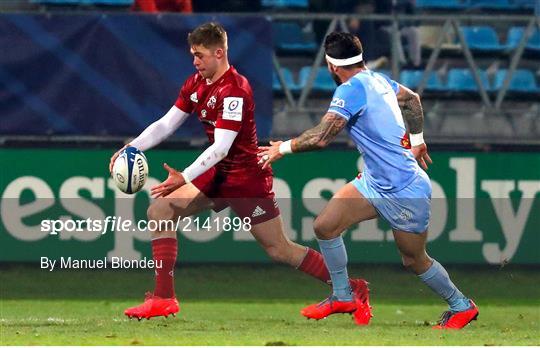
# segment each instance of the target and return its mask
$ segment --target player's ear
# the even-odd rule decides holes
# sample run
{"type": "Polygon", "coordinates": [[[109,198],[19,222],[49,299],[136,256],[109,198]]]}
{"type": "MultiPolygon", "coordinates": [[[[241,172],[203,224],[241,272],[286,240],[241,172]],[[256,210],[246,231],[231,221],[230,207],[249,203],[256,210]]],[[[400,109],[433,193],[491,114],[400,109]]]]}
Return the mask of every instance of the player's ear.
{"type": "Polygon", "coordinates": [[[215,50],[215,54],[216,58],[220,59],[224,57],[224,49],[220,47],[219,47],[215,50]]]}
{"type": "Polygon", "coordinates": [[[335,72],[336,71],[335,68],[337,67],[332,64],[328,62],[327,61],[327,66],[329,71],[331,72],[335,72]]]}

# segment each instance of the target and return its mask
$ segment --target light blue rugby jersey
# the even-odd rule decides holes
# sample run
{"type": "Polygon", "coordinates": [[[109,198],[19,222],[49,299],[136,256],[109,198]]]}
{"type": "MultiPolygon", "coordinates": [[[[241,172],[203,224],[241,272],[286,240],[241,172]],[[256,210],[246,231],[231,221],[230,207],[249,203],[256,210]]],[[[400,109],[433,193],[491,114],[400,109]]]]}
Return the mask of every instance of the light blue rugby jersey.
{"type": "Polygon", "coordinates": [[[379,191],[392,192],[399,191],[410,183],[415,177],[419,169],[418,165],[412,153],[401,145],[401,141],[406,132],[404,121],[398,103],[396,95],[399,90],[399,84],[382,74],[366,70],[358,73],[349,80],[337,87],[328,111],[339,115],[348,120],[347,129],[358,149],[364,156],[365,167],[362,175],[366,176],[366,181],[379,191]]]}

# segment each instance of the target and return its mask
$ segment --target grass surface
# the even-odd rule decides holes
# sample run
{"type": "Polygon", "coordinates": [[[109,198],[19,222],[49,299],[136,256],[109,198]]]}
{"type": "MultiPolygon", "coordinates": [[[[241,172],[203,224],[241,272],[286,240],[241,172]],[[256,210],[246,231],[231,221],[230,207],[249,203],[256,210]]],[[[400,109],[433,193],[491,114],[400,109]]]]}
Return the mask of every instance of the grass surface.
{"type": "Polygon", "coordinates": [[[152,272],[88,271],[42,271],[36,266],[4,267],[0,271],[0,345],[275,345],[540,345],[540,275],[537,269],[493,268],[449,268],[454,280],[464,292],[475,299],[480,308],[479,320],[463,330],[456,332],[442,332],[429,328],[447,307],[414,276],[391,266],[367,266],[351,269],[351,274],[363,276],[371,282],[374,317],[368,327],[355,327],[349,315],[336,315],[317,322],[305,320],[298,312],[304,306],[323,299],[330,289],[325,285],[286,267],[250,266],[187,266],[176,271],[176,284],[182,310],[177,318],[155,318],[148,321],[130,321],[122,315],[123,309],[141,302],[145,290],[152,288],[152,272]]]}

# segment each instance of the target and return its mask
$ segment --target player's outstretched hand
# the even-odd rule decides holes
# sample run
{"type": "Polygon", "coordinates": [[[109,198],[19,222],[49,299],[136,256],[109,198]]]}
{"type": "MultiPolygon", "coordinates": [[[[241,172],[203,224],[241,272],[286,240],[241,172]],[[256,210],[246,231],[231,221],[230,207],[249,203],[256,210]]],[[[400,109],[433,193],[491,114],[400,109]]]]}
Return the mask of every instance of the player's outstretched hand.
{"type": "Polygon", "coordinates": [[[431,164],[433,163],[428,153],[427,149],[427,145],[425,144],[426,143],[415,146],[414,145],[411,149],[412,154],[413,154],[417,161],[424,170],[427,170],[428,166],[427,162],[428,163],[431,164]]]}
{"type": "Polygon", "coordinates": [[[282,158],[284,156],[279,152],[279,147],[282,141],[270,141],[270,146],[262,146],[258,147],[259,164],[262,164],[262,169],[269,167],[272,163],[282,158]]]}
{"type": "Polygon", "coordinates": [[[163,165],[164,169],[168,171],[168,178],[160,184],[155,186],[151,188],[151,194],[153,198],[165,197],[171,193],[185,184],[186,182],[181,172],[178,171],[172,168],[165,163],[163,165]]]}
{"type": "Polygon", "coordinates": [[[115,153],[112,156],[110,160],[109,169],[109,171],[112,175],[112,171],[115,160],[117,159],[119,155],[123,150],[129,146],[131,145],[129,144],[127,144],[115,153]]]}

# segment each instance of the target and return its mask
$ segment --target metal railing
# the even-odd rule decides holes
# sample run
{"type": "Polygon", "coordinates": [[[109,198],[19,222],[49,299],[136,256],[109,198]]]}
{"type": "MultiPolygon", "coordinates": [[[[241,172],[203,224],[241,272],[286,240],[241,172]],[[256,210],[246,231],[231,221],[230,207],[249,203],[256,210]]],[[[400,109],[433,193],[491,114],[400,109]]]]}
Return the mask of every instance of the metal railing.
{"type": "MultiPolygon", "coordinates": [[[[399,27],[401,23],[412,21],[432,25],[438,25],[442,28],[427,61],[422,78],[417,88],[417,92],[421,95],[425,92],[429,76],[434,69],[441,56],[442,47],[448,34],[454,33],[464,59],[471,71],[479,92],[481,100],[487,112],[500,112],[503,103],[508,94],[510,82],[519,64],[522,60],[525,47],[535,28],[540,29],[540,17],[519,15],[388,15],[345,15],[297,13],[271,14],[267,16],[273,21],[303,21],[324,20],[328,21],[327,33],[336,30],[349,31],[346,21],[350,19],[358,19],[364,21],[390,21],[392,43],[391,48],[391,63],[393,79],[397,79],[400,69],[397,57],[397,51],[400,38],[399,27]],[[527,27],[515,51],[510,54],[510,63],[502,87],[497,93],[494,101],[489,95],[481,80],[478,67],[477,60],[467,42],[460,28],[464,22],[471,24],[490,24],[527,27]]],[[[312,63],[309,76],[297,99],[288,87],[282,72],[280,58],[274,54],[273,61],[275,69],[286,99],[288,108],[294,110],[306,110],[305,105],[311,93],[318,69],[324,61],[324,48],[321,42],[312,63]]]]}

